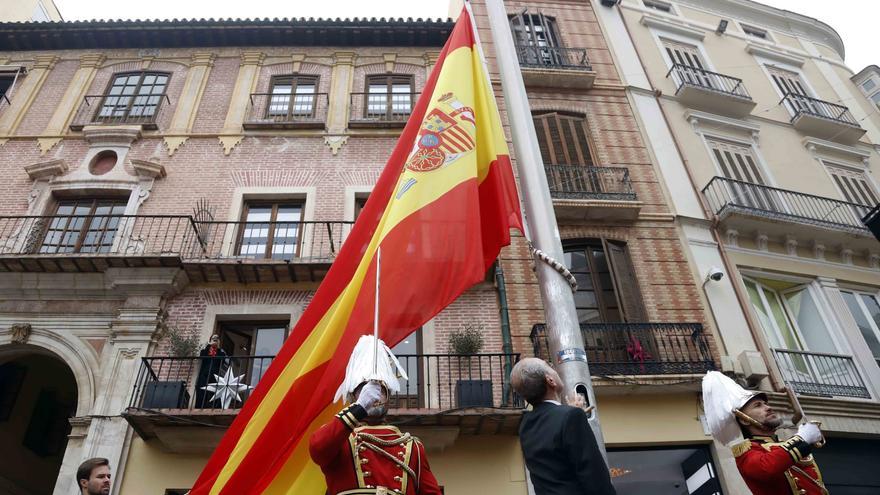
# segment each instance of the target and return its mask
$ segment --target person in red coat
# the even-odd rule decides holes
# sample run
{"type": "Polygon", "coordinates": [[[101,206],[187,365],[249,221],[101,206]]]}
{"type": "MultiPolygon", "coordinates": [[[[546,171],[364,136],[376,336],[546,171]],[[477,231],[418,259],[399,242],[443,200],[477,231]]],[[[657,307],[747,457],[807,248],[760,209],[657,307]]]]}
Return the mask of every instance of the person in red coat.
{"type": "MultiPolygon", "coordinates": [[[[309,448],[311,459],[322,469],[330,495],[443,495],[439,485],[430,468],[423,444],[415,437],[385,423],[390,386],[400,386],[392,372],[404,373],[402,369],[395,369],[399,364],[384,344],[379,340],[379,347],[382,354],[379,376],[372,372],[358,372],[358,362],[366,361],[357,354],[364,354],[356,348],[339,393],[351,404],[340,411],[332,420],[315,431],[310,438],[309,448]],[[350,390],[352,384],[358,385],[350,390]]],[[[374,349],[373,344],[365,341],[362,349],[374,349]]]]}
{"type": "Polygon", "coordinates": [[[738,468],[746,483],[754,495],[779,495],[783,494],[804,495],[828,495],[820,471],[811,453],[815,445],[823,440],[817,424],[807,423],[800,425],[796,435],[781,443],[774,433],[782,424],[781,419],[768,403],[766,395],[759,393],[735,412],[746,439],[732,448],[738,468]]]}
{"type": "Polygon", "coordinates": [[[795,435],[784,441],[780,441],[775,432],[784,422],[768,403],[767,395],[761,391],[746,390],[721,373],[712,370],[704,377],[702,386],[704,408],[708,425],[716,440],[731,447],[739,471],[753,495],[828,495],[820,471],[811,454],[815,447],[824,441],[818,424],[806,423],[799,426],[795,435]]]}

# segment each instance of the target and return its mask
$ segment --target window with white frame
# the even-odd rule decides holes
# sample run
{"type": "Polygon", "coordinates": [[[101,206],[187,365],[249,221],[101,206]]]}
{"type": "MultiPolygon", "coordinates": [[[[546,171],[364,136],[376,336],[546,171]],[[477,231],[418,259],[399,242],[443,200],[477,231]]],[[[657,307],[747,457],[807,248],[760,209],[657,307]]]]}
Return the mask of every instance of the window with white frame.
{"type": "Polygon", "coordinates": [[[850,169],[845,167],[825,163],[832,177],[836,186],[846,201],[857,204],[873,208],[879,203],[878,195],[866,176],[863,172],[850,169]]]}
{"type": "Polygon", "coordinates": [[[730,190],[730,195],[742,206],[770,211],[782,211],[777,191],[768,187],[765,179],[761,171],[757,157],[752,146],[713,138],[707,138],[707,144],[723,177],[732,180],[727,183],[730,190]]]}
{"type": "Polygon", "coordinates": [[[768,31],[761,28],[756,27],[744,24],[741,24],[741,28],[746,35],[757,38],[766,40],[769,39],[768,31]]]}
{"type": "Polygon", "coordinates": [[[843,290],[841,293],[846,304],[875,360],[880,366],[880,305],[876,293],[872,293],[868,292],[843,290]]]}
{"type": "Polygon", "coordinates": [[[833,334],[822,305],[821,291],[812,284],[808,284],[753,277],[743,277],[752,308],[773,350],[774,357],[786,383],[799,393],[813,395],[871,398],[852,357],[844,355],[833,334]]]}
{"type": "Polygon", "coordinates": [[[658,0],[643,0],[644,6],[650,9],[656,10],[667,13],[673,13],[672,6],[670,3],[658,0]]]}
{"type": "Polygon", "coordinates": [[[718,88],[719,84],[714,75],[710,72],[697,46],[690,44],[664,38],[660,38],[664,49],[671,63],[676,78],[679,84],[688,84],[708,88],[718,88]]]}
{"type": "Polygon", "coordinates": [[[745,277],[744,281],[754,310],[769,341],[774,348],[779,349],[833,353],[839,351],[827,327],[814,290],[809,284],[792,283],[768,279],[745,277]]]}
{"type": "Polygon", "coordinates": [[[869,92],[875,88],[876,86],[874,79],[868,79],[862,83],[862,87],[864,90],[869,92]]]}

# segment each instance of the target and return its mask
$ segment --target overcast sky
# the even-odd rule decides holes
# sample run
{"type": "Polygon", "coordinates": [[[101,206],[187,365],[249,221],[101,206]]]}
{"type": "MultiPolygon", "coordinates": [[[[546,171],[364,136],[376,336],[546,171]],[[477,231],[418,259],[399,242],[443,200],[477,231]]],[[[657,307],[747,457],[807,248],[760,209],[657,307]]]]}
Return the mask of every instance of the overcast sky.
{"type": "MultiPolygon", "coordinates": [[[[215,0],[150,0],[142,2],[119,0],[54,0],[66,20],[102,19],[226,18],[287,17],[411,17],[436,18],[447,16],[449,0],[249,0],[242,2],[222,2],[215,0]]],[[[875,28],[880,9],[880,2],[873,0],[763,0],[763,3],[814,17],[829,24],[839,32],[845,42],[847,63],[855,72],[870,64],[880,64],[880,57],[874,54],[878,36],[870,34],[875,28]]]]}

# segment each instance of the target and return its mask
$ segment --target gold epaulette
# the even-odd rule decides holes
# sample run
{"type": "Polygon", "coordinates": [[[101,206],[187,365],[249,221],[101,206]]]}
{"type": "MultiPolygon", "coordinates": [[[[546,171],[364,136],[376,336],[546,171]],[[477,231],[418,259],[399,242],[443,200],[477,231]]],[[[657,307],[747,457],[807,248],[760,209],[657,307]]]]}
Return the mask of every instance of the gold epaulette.
{"type": "Polygon", "coordinates": [[[751,449],[751,440],[745,440],[731,447],[732,452],[735,458],[739,457],[747,452],[751,449]]]}

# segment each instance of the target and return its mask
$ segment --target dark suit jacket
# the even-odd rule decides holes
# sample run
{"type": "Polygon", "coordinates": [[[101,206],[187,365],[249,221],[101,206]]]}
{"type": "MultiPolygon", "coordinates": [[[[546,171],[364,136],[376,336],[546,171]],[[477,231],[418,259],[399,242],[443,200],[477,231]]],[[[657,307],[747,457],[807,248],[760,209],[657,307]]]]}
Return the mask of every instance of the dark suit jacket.
{"type": "Polygon", "coordinates": [[[524,415],[519,432],[522,450],[537,495],[615,495],[609,472],[600,452],[594,435],[589,425],[585,412],[579,408],[543,402],[524,415]]]}

